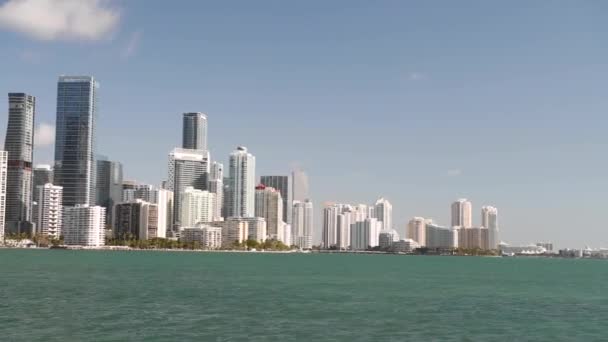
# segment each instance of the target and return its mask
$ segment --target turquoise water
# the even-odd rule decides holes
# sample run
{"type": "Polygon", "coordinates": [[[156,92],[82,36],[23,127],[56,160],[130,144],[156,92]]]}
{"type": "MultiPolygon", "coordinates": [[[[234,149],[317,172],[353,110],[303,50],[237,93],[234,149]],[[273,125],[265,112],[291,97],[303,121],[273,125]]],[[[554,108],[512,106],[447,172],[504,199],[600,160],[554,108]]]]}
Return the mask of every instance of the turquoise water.
{"type": "Polygon", "coordinates": [[[121,252],[42,250],[0,250],[0,341],[358,341],[398,341],[413,340],[440,341],[605,340],[608,317],[608,261],[584,260],[367,255],[294,255],[167,252],[121,252]]]}

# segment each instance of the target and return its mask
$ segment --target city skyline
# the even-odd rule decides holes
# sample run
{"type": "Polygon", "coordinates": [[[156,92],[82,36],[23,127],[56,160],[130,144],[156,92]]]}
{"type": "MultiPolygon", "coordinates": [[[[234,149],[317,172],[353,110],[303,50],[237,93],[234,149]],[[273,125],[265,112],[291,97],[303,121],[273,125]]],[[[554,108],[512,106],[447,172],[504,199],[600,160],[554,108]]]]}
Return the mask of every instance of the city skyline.
{"type": "MultiPolygon", "coordinates": [[[[215,159],[227,165],[227,156],[237,143],[251,148],[258,160],[257,174],[287,174],[297,164],[310,175],[311,197],[316,207],[315,234],[320,235],[320,202],[367,203],[369,199],[385,196],[394,204],[394,227],[403,237],[405,224],[414,216],[433,217],[438,224],[450,224],[449,202],[464,196],[473,203],[473,226],[479,225],[479,207],[489,204],[500,209],[501,239],[516,244],[550,240],[561,246],[602,246],[608,243],[602,224],[603,194],[608,187],[602,159],[605,106],[598,91],[607,70],[602,65],[607,49],[592,42],[599,41],[606,26],[598,15],[604,7],[598,4],[583,8],[535,4],[524,14],[498,6],[505,15],[489,24],[497,35],[480,32],[473,17],[462,8],[430,9],[424,5],[383,4],[379,6],[311,3],[296,5],[307,15],[322,6],[329,11],[314,16],[321,25],[311,30],[302,30],[300,18],[284,26],[282,34],[271,31],[281,16],[268,17],[245,3],[237,12],[244,22],[226,31],[212,30],[217,13],[228,13],[225,5],[186,4],[177,14],[183,19],[195,12],[208,19],[206,54],[186,44],[196,37],[188,20],[182,20],[167,33],[186,37],[168,44],[152,38],[162,33],[140,3],[126,4],[114,40],[54,42],[6,30],[0,33],[7,43],[6,55],[14,64],[0,66],[3,77],[0,93],[26,92],[37,98],[37,146],[34,164],[53,164],[48,126],[54,127],[56,77],[62,74],[91,74],[100,80],[103,86],[98,131],[99,151],[124,164],[126,177],[158,185],[165,177],[166,151],[180,144],[181,117],[185,111],[202,111],[209,115],[209,145],[215,159]],[[416,160],[424,167],[410,168],[400,160],[397,173],[380,167],[392,159],[416,160]],[[561,215],[562,211],[581,218],[584,231],[574,234],[561,215]],[[314,59],[298,58],[299,47],[319,52],[314,59]],[[120,53],[138,35],[140,44],[127,56],[120,53]],[[251,31],[244,31],[242,24],[258,22],[260,18],[269,19],[268,26],[251,25],[251,31]],[[179,62],[167,55],[166,51],[184,50],[179,62]],[[339,38],[343,45],[330,45],[323,35],[329,31],[333,40],[339,38]],[[538,18],[544,18],[546,30],[530,25],[538,18]],[[525,24],[513,29],[511,19],[525,24]],[[162,70],[171,64],[172,75],[162,70]],[[410,5],[413,11],[397,11],[410,5]]],[[[479,3],[474,13],[483,19],[498,9],[479,3]]],[[[6,131],[6,120],[0,120],[0,135],[6,131]]],[[[278,14],[290,12],[285,8],[272,8],[278,14]]]]}

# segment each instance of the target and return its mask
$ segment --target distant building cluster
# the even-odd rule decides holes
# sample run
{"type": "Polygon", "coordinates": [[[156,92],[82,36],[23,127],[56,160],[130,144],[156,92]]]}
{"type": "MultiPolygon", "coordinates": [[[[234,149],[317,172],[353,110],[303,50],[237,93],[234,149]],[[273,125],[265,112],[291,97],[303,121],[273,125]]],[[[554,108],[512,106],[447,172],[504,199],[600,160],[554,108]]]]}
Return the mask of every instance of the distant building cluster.
{"type": "Polygon", "coordinates": [[[54,164],[33,166],[36,97],[25,93],[12,93],[8,94],[9,112],[4,151],[0,151],[0,244],[8,236],[43,236],[70,245],[94,247],[103,246],[108,239],[121,240],[179,239],[185,242],[199,244],[202,248],[215,249],[254,240],[258,242],[274,240],[308,250],[313,247],[313,205],[308,196],[308,178],[302,170],[296,169],[290,174],[260,176],[261,183],[256,182],[256,158],[245,146],[239,146],[229,155],[228,176],[224,175],[223,163],[212,160],[208,144],[208,116],[200,112],[187,112],[182,115],[182,145],[174,148],[168,154],[167,177],[159,186],[124,179],[123,164],[97,154],[96,130],[100,97],[99,82],[92,76],[60,76],[57,84],[56,131],[54,164]]]}

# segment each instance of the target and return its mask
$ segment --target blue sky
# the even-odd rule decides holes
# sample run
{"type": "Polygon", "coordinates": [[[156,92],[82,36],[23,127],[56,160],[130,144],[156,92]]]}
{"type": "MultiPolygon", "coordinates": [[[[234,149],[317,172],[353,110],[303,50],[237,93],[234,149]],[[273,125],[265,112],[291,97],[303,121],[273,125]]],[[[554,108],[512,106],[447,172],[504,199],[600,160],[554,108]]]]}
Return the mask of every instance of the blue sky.
{"type": "MultiPolygon", "coordinates": [[[[51,129],[55,119],[56,80],[59,74],[93,74],[101,84],[98,135],[99,152],[124,163],[127,178],[158,184],[166,175],[167,152],[180,143],[181,112],[202,111],[209,115],[209,141],[212,158],[224,162],[236,145],[245,145],[257,158],[257,175],[288,173],[290,165],[299,164],[309,173],[312,197],[319,209],[324,201],[370,203],[383,195],[393,202],[397,230],[403,234],[407,220],[413,216],[431,217],[440,223],[449,224],[449,202],[463,196],[473,201],[475,223],[479,223],[480,207],[486,204],[498,206],[502,240],[517,244],[549,239],[561,246],[608,246],[605,213],[608,189],[606,150],[608,61],[608,4],[601,1],[538,1],[534,2],[440,1],[209,1],[83,0],[0,0],[0,94],[22,90],[38,97],[37,121],[42,127],[35,160],[41,164],[53,160],[51,129]]],[[[6,109],[0,127],[2,138],[6,124],[6,109]]]]}

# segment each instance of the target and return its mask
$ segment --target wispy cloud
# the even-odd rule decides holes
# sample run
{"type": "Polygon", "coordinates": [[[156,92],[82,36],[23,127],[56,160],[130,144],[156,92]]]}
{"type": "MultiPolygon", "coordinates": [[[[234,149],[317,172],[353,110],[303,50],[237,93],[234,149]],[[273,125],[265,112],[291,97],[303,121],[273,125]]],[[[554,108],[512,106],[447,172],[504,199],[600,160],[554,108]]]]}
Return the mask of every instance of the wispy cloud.
{"type": "Polygon", "coordinates": [[[418,81],[425,80],[427,79],[427,75],[423,73],[419,72],[410,72],[408,76],[408,80],[413,81],[418,81]]]}
{"type": "Polygon", "coordinates": [[[53,145],[55,141],[55,125],[48,123],[40,123],[36,128],[34,133],[35,145],[37,147],[43,147],[53,145]]]}
{"type": "Polygon", "coordinates": [[[123,49],[121,55],[122,58],[126,60],[132,57],[136,54],[139,47],[142,35],[142,31],[136,31],[132,33],[123,49]]]}
{"type": "Polygon", "coordinates": [[[447,171],[447,176],[452,177],[456,177],[461,175],[462,174],[462,170],[460,169],[451,169],[447,171]]]}
{"type": "Polygon", "coordinates": [[[120,19],[120,11],[108,5],[112,0],[9,0],[0,6],[0,27],[25,34],[33,38],[46,41],[57,40],[98,40],[104,38],[116,28],[120,19]]]}

